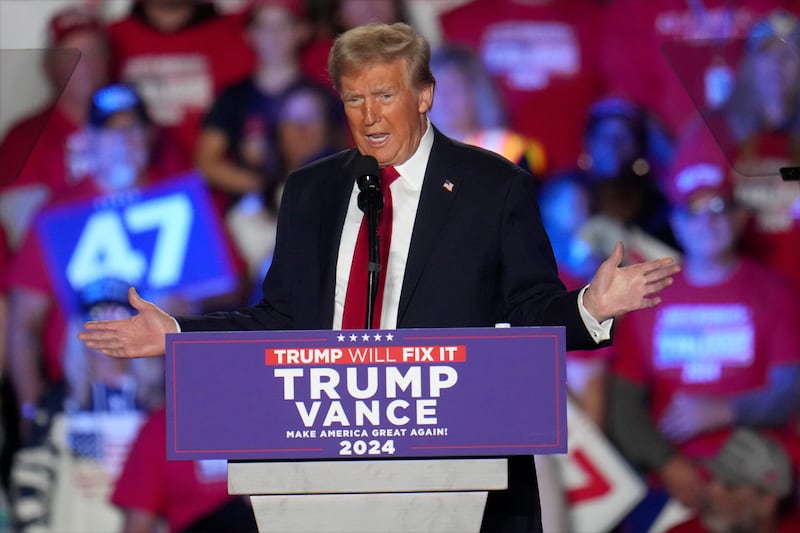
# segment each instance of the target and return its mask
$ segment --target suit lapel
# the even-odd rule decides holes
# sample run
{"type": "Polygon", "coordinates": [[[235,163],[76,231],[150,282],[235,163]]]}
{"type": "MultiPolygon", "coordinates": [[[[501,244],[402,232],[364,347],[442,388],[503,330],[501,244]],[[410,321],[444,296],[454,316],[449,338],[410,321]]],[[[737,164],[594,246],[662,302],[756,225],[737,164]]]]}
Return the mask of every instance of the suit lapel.
{"type": "Polygon", "coordinates": [[[326,176],[324,183],[329,186],[321,188],[321,204],[319,254],[320,266],[320,286],[321,290],[320,299],[320,328],[331,328],[333,321],[336,274],[336,268],[340,243],[348,206],[355,180],[355,172],[354,163],[357,150],[353,149],[343,160],[341,168],[333,171],[330,176],[326,176]]]}
{"type": "Polygon", "coordinates": [[[454,171],[457,166],[453,163],[458,160],[451,156],[453,142],[434,128],[434,141],[424,177],[410,245],[400,298],[397,323],[400,328],[404,314],[413,295],[433,249],[442,236],[442,229],[460,189],[461,177],[454,171]]]}

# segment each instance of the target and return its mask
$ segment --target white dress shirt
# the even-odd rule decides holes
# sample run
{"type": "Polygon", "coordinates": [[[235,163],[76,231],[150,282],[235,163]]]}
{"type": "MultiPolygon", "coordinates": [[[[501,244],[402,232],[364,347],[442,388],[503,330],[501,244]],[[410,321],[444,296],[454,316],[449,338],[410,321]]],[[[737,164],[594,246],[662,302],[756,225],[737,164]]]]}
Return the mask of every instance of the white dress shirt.
{"type": "MultiPolygon", "coordinates": [[[[428,120],[427,128],[417,149],[407,161],[395,167],[400,176],[390,185],[392,197],[392,231],[381,312],[380,329],[396,329],[400,295],[412,233],[424,177],[433,142],[433,131],[428,120]]],[[[356,240],[363,216],[357,205],[358,187],[354,184],[344,224],[337,261],[333,329],[341,329],[346,292],[356,240]]]]}

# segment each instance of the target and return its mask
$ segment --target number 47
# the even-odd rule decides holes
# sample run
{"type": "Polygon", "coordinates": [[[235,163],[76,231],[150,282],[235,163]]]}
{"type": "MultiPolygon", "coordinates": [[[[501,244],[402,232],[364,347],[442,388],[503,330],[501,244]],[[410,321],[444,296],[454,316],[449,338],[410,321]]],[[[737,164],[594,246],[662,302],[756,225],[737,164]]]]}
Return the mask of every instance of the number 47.
{"type": "Polygon", "coordinates": [[[147,285],[152,288],[168,287],[179,283],[191,231],[194,212],[190,201],[186,195],[178,193],[130,205],[120,212],[112,210],[98,211],[89,217],[70,257],[66,271],[70,286],[80,287],[101,277],[114,277],[138,284],[146,277],[147,285]],[[143,252],[133,248],[129,235],[151,231],[157,231],[148,273],[148,261],[143,252]]]}

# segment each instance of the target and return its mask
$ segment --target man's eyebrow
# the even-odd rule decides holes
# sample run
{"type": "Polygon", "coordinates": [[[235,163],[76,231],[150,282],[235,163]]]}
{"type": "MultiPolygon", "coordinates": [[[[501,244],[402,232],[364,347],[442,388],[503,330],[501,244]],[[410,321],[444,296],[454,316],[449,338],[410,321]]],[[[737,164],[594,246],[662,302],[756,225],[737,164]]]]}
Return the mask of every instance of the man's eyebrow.
{"type": "MultiPolygon", "coordinates": [[[[366,94],[374,95],[378,95],[387,93],[396,92],[398,89],[396,85],[390,84],[378,86],[368,90],[366,94]]],[[[365,93],[358,89],[352,90],[346,90],[342,91],[342,97],[345,98],[355,97],[359,96],[363,96],[365,93]]]]}
{"type": "Polygon", "coordinates": [[[390,92],[395,92],[396,90],[396,86],[394,85],[386,85],[382,86],[373,88],[370,93],[373,94],[382,94],[390,92]]]}

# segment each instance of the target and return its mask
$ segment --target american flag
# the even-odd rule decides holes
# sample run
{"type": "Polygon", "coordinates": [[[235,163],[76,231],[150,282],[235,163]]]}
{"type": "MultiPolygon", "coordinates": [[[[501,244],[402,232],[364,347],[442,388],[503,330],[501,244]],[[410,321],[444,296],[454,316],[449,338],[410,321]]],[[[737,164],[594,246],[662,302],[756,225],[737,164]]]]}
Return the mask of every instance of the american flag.
{"type": "Polygon", "coordinates": [[[454,184],[449,180],[445,180],[443,184],[443,188],[449,192],[452,192],[454,187],[454,184]]]}

